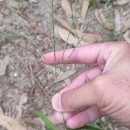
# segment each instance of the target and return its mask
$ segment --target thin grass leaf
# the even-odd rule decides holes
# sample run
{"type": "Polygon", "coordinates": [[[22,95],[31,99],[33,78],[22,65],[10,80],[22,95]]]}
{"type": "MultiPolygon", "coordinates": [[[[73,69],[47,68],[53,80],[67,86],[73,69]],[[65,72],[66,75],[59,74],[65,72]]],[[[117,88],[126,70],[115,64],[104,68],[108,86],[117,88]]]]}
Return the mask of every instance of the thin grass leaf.
{"type": "MultiPolygon", "coordinates": [[[[91,125],[87,125],[80,128],[74,130],[103,130],[99,128],[91,125]]],[[[73,130],[69,128],[68,130],[73,130]]]]}
{"type": "Polygon", "coordinates": [[[45,115],[40,112],[35,112],[38,117],[43,121],[44,121],[45,124],[48,129],[49,130],[56,130],[58,129],[54,126],[56,125],[52,125],[54,124],[49,120],[48,119],[45,115]]]}
{"type": "Polygon", "coordinates": [[[109,0],[101,0],[102,3],[108,3],[109,0]]]}

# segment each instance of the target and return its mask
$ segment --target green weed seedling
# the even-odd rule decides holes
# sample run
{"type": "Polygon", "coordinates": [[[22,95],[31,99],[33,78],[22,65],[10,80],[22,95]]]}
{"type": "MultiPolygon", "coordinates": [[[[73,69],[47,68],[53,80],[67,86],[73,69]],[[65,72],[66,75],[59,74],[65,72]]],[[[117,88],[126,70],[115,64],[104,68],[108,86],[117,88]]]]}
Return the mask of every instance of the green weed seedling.
{"type": "Polygon", "coordinates": [[[108,0],[101,0],[102,3],[108,3],[110,1],[108,0]]]}
{"type": "Polygon", "coordinates": [[[35,112],[38,117],[43,121],[44,121],[45,124],[48,129],[49,130],[57,130],[57,129],[53,123],[43,114],[40,112],[35,112]]]}
{"type": "Polygon", "coordinates": [[[23,8],[23,4],[24,0],[19,0],[18,5],[18,6],[21,10],[23,8]]]}
{"type": "MultiPolygon", "coordinates": [[[[36,115],[43,121],[44,121],[45,124],[48,130],[57,130],[56,126],[42,113],[40,112],[36,112],[36,115]]],[[[90,124],[92,125],[86,125],[80,128],[76,129],[73,130],[103,130],[95,123],[90,124]]],[[[67,130],[71,130],[73,129],[67,128],[67,130]]]]}

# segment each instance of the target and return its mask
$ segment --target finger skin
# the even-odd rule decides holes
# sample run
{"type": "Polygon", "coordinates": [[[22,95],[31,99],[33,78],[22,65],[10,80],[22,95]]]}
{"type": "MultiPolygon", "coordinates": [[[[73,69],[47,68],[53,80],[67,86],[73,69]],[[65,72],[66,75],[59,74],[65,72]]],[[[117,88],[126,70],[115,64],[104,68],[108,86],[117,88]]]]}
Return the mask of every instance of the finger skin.
{"type": "MultiPolygon", "coordinates": [[[[51,52],[44,55],[40,60],[40,61],[44,63],[48,62],[50,64],[55,64],[55,61],[57,65],[58,64],[63,63],[69,64],[73,63],[86,64],[95,64],[97,61],[98,57],[104,48],[108,48],[109,44],[105,43],[103,44],[95,44],[97,45],[93,44],[89,45],[78,48],[75,49],[73,53],[73,49],[71,49],[65,50],[65,54],[63,51],[57,51],[56,53],[56,57],[54,56],[54,52],[51,52]],[[63,61],[62,59],[63,56],[63,61]],[[64,53],[64,57],[63,55],[64,53]],[[56,61],[55,60],[56,58],[56,61]]],[[[101,58],[104,62],[104,57],[105,56],[101,55],[101,58]]],[[[104,52],[107,54],[107,51],[104,52]]]]}
{"type": "Polygon", "coordinates": [[[75,116],[70,117],[67,121],[67,126],[72,129],[80,128],[81,127],[98,119],[105,115],[106,114],[99,109],[100,108],[95,107],[91,107],[87,109],[86,110],[74,115],[75,116]]]}
{"type": "Polygon", "coordinates": [[[88,123],[90,123],[96,120],[105,115],[106,114],[97,107],[91,107],[83,111],[76,112],[64,113],[56,112],[54,115],[55,119],[57,122],[57,124],[64,124],[66,121],[66,123],[68,127],[73,129],[82,127],[83,126],[87,124],[88,123]]]}
{"type": "Polygon", "coordinates": [[[72,89],[63,93],[64,94],[57,94],[53,97],[52,102],[53,107],[56,111],[61,112],[70,112],[79,110],[79,111],[84,109],[88,107],[96,105],[98,99],[95,87],[95,83],[94,85],[93,82],[90,81],[90,82],[80,87],[72,89]]]}
{"type": "Polygon", "coordinates": [[[65,112],[63,113],[59,112],[55,112],[54,115],[55,119],[57,122],[57,124],[65,124],[63,123],[67,122],[67,120],[76,114],[80,112],[65,112]]]}
{"type": "Polygon", "coordinates": [[[60,91],[59,93],[55,94],[55,96],[53,96],[52,101],[52,105],[55,110],[57,110],[57,107],[60,106],[61,108],[61,103],[59,103],[60,101],[61,100],[55,101],[55,97],[60,96],[61,96],[61,94],[66,92],[70,90],[73,90],[74,89],[82,86],[86,83],[90,81],[98,76],[102,73],[102,71],[99,67],[95,66],[97,67],[94,67],[87,71],[83,73],[79,76],[68,86],[60,91]]]}
{"type": "Polygon", "coordinates": [[[96,66],[92,68],[79,75],[72,83],[60,91],[60,93],[66,92],[67,91],[81,86],[85,84],[86,83],[87,83],[92,80],[98,76],[102,73],[102,70],[97,66],[96,66]]]}
{"type": "MultiPolygon", "coordinates": [[[[111,44],[111,47],[104,47],[100,52],[93,55],[93,50],[92,53],[92,59],[89,58],[87,53],[84,55],[83,53],[79,52],[81,54],[78,54],[78,50],[69,62],[68,60],[67,63],[92,63],[97,65],[101,67],[102,65],[103,72],[101,75],[85,84],[80,87],[74,88],[67,91],[58,96],[52,99],[54,104],[58,103],[57,107],[54,107],[55,110],[61,112],[69,112],[87,110],[93,106],[97,106],[112,118],[121,123],[125,126],[130,128],[130,77],[129,79],[130,71],[130,46],[124,42],[121,43],[123,44],[111,44]]],[[[67,121],[67,125],[72,128],[79,127],[79,126],[84,124],[84,120],[80,119],[82,120],[79,125],[75,126],[74,122],[76,122],[77,118],[75,119],[72,115],[67,121]],[[71,118],[75,121],[70,121],[71,123],[68,122],[71,118]]],[[[87,50],[88,51],[84,53],[91,52],[92,47],[91,49],[87,50]]],[[[98,118],[101,116],[94,116],[98,118]]],[[[59,61],[56,63],[60,63],[60,59],[59,61]]],[[[54,61],[50,62],[53,64],[54,61]]],[[[92,119],[89,121],[93,121],[92,119]]],[[[51,59],[53,59],[52,56],[51,59]]],[[[80,118],[79,115],[78,118],[80,118]]],[[[95,119],[97,118],[92,118],[95,119]]]]}
{"type": "Polygon", "coordinates": [[[91,107],[87,109],[79,112],[74,112],[66,113],[68,112],[64,113],[57,112],[53,115],[55,116],[55,120],[57,121],[57,124],[64,124],[66,121],[66,125],[70,128],[72,129],[79,128],[98,119],[106,115],[105,114],[105,113],[97,107],[91,107]]]}
{"type": "MultiPolygon", "coordinates": [[[[102,70],[98,67],[96,66],[94,67],[89,70],[88,70],[80,75],[68,86],[62,90],[61,91],[60,93],[66,92],[67,91],[81,86],[90,81],[98,76],[102,73],[102,70]]],[[[55,115],[55,119],[59,125],[59,123],[64,123],[64,118],[66,121],[73,116],[78,113],[81,113],[79,112],[73,112],[67,113],[69,112],[62,114],[64,113],[56,112],[55,111],[54,117],[55,115]]]]}

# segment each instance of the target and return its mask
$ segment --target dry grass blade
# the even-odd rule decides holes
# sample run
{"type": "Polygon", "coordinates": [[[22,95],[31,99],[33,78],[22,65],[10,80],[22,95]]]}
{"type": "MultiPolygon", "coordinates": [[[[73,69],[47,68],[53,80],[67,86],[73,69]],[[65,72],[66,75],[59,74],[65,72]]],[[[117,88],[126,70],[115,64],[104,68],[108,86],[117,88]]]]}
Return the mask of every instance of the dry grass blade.
{"type": "Polygon", "coordinates": [[[73,34],[79,38],[82,38],[83,41],[90,43],[101,42],[102,40],[102,36],[98,34],[92,33],[83,33],[78,30],[72,29],[70,27],[69,23],[65,20],[61,18],[57,17],[54,18],[59,22],[59,23],[73,34]]]}
{"type": "Polygon", "coordinates": [[[130,45],[130,30],[128,30],[123,36],[123,37],[130,45]]]}
{"type": "Polygon", "coordinates": [[[60,82],[71,76],[76,73],[76,70],[69,70],[63,73],[60,73],[58,77],[57,78],[57,82],[60,82]]]}
{"type": "Polygon", "coordinates": [[[71,17],[72,17],[72,13],[73,15],[72,11],[71,4],[70,6],[69,0],[62,0],[62,4],[61,2],[62,6],[62,7],[66,14],[67,15],[71,17]]]}
{"type": "Polygon", "coordinates": [[[83,3],[81,11],[81,16],[83,20],[85,20],[87,13],[89,5],[89,1],[88,0],[84,0],[83,3]]]}
{"type": "Polygon", "coordinates": [[[16,119],[6,116],[0,113],[0,125],[7,129],[8,130],[28,130],[20,124],[16,119]]]}
{"type": "Polygon", "coordinates": [[[79,44],[80,45],[82,46],[87,44],[89,43],[82,41],[84,40],[81,40],[76,37],[71,33],[67,30],[63,28],[59,27],[57,27],[57,30],[56,28],[58,36],[64,41],[66,42],[67,40],[67,43],[72,45],[77,46],[78,42],[79,44]],[[68,36],[69,36],[69,37],[68,38],[68,36]]]}
{"type": "Polygon", "coordinates": [[[99,23],[101,24],[106,28],[110,30],[114,29],[114,24],[110,22],[108,22],[103,13],[100,11],[96,9],[95,12],[95,16],[99,23]]]}

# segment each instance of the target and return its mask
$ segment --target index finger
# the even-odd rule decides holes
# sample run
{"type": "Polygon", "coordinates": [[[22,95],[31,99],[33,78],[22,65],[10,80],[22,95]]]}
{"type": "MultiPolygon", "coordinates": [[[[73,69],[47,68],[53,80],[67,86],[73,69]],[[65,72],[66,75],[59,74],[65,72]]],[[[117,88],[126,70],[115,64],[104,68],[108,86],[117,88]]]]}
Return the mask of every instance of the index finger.
{"type": "Polygon", "coordinates": [[[55,52],[51,52],[46,54],[41,58],[41,62],[45,63],[48,62],[50,64],[62,64],[64,63],[69,64],[73,63],[86,64],[93,64],[97,63],[97,60],[99,57],[100,56],[100,59],[104,61],[104,55],[101,55],[100,54],[105,47],[106,47],[107,43],[103,44],[93,44],[85,46],[80,47],[75,49],[76,50],[72,49],[68,49],[64,51],[58,51],[54,53],[55,52]]]}

